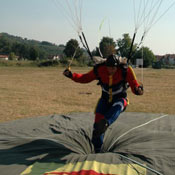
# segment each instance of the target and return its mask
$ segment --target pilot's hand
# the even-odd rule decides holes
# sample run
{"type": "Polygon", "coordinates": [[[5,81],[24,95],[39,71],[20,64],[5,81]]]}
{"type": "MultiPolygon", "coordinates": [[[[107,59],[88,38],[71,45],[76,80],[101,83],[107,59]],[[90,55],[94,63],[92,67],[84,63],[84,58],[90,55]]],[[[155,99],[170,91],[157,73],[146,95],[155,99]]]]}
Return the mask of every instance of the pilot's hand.
{"type": "Polygon", "coordinates": [[[137,95],[143,95],[144,92],[143,85],[139,85],[141,86],[135,87],[135,91],[137,95]]]}
{"type": "Polygon", "coordinates": [[[68,68],[64,70],[63,75],[64,75],[69,78],[72,78],[72,71],[71,73],[70,68],[69,70],[68,68]]]}

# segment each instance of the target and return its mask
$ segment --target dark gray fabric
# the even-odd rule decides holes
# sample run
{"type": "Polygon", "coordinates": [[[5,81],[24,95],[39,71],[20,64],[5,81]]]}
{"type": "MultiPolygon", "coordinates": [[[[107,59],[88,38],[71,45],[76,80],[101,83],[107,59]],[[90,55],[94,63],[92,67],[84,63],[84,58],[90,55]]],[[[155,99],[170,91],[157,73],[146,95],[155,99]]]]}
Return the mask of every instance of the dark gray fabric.
{"type": "MultiPolygon", "coordinates": [[[[115,164],[122,163],[133,163],[121,156],[125,156],[141,163],[165,175],[175,175],[175,116],[171,115],[168,115],[160,119],[137,128],[140,125],[164,115],[165,114],[157,114],[137,113],[123,112],[114,124],[110,126],[105,133],[104,144],[102,148],[102,153],[98,154],[94,154],[94,150],[91,141],[94,117],[93,113],[76,113],[68,115],[55,115],[42,117],[38,117],[25,119],[2,123],[0,125],[0,174],[5,175],[9,174],[18,175],[27,167],[37,161],[64,163],[88,160],[94,160],[105,163],[111,163],[115,164]],[[137,129],[132,130],[135,126],[137,129]]],[[[154,175],[156,174],[148,170],[146,175],[154,175]]]]}

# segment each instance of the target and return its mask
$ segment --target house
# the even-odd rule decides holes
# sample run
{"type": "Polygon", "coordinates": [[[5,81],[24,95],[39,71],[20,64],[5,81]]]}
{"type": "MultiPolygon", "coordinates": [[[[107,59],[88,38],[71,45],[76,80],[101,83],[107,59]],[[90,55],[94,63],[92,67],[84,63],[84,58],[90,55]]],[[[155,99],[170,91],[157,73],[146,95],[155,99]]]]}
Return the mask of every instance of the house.
{"type": "Polygon", "coordinates": [[[169,64],[174,65],[175,65],[175,55],[169,55],[168,60],[169,58],[169,64]]]}
{"type": "Polygon", "coordinates": [[[8,60],[8,55],[0,55],[0,60],[8,60]]]}
{"type": "Polygon", "coordinates": [[[157,61],[159,61],[164,64],[167,65],[175,65],[175,54],[167,54],[165,55],[161,55],[163,56],[157,55],[156,57],[157,61]]]}
{"type": "Polygon", "coordinates": [[[57,56],[53,56],[53,60],[58,60],[59,62],[60,58],[59,55],[55,55],[57,56]]]}
{"type": "Polygon", "coordinates": [[[60,60],[60,56],[58,55],[54,55],[56,56],[49,56],[48,59],[51,60],[55,60],[59,61],[60,60]]]}

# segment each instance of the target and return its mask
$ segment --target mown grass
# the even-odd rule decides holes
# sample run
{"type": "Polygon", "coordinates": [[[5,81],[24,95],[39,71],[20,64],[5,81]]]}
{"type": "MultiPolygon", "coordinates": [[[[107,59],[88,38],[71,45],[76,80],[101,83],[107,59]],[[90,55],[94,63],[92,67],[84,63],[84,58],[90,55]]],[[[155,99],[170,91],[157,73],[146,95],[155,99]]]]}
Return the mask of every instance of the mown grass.
{"type": "MultiPolygon", "coordinates": [[[[56,114],[65,114],[73,112],[93,112],[96,105],[97,101],[101,94],[101,90],[99,86],[96,85],[96,80],[88,84],[81,84],[73,82],[62,75],[64,68],[60,67],[41,68],[33,67],[0,67],[0,121],[7,121],[21,118],[42,116],[56,114]]],[[[130,104],[126,111],[130,111],[152,113],[160,113],[175,114],[175,95],[174,91],[175,87],[175,70],[165,69],[155,70],[157,69],[143,69],[143,81],[145,92],[143,96],[136,96],[130,92],[130,88],[128,91],[128,96],[130,100],[130,104]]],[[[90,70],[91,68],[78,68],[73,67],[72,71],[84,73],[90,70]]],[[[142,79],[142,74],[140,69],[134,69],[137,76],[138,80],[142,79]]]]}

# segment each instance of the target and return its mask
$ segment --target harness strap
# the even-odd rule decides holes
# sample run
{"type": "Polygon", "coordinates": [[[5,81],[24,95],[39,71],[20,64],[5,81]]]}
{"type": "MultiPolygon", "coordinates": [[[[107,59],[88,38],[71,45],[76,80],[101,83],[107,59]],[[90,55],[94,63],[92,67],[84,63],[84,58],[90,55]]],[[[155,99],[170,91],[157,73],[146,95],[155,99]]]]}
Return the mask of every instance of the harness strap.
{"type": "Polygon", "coordinates": [[[100,63],[102,64],[97,64],[95,65],[93,70],[95,75],[96,75],[96,76],[98,80],[97,86],[98,85],[102,85],[103,84],[100,77],[99,78],[98,72],[98,68],[101,66],[105,65],[105,63],[100,63]]]}
{"type": "Polygon", "coordinates": [[[109,103],[111,103],[113,98],[111,97],[113,97],[112,90],[112,86],[113,78],[111,74],[109,77],[109,88],[110,86],[109,91],[109,103]]]}
{"type": "MultiPolygon", "coordinates": [[[[126,64],[121,64],[118,66],[122,71],[122,75],[123,81],[122,79],[123,85],[123,89],[127,89],[129,86],[129,85],[126,80],[128,65],[126,64]]],[[[103,88],[104,83],[102,81],[99,75],[98,74],[98,68],[106,64],[104,63],[99,64],[95,65],[93,70],[95,75],[96,75],[96,76],[98,80],[98,81],[97,85],[101,85],[102,86],[102,90],[105,91],[103,88]]],[[[108,86],[109,84],[109,89],[107,93],[109,94],[109,103],[111,103],[112,102],[114,93],[112,91],[112,86],[113,80],[112,76],[109,76],[109,82],[108,86]]]]}

